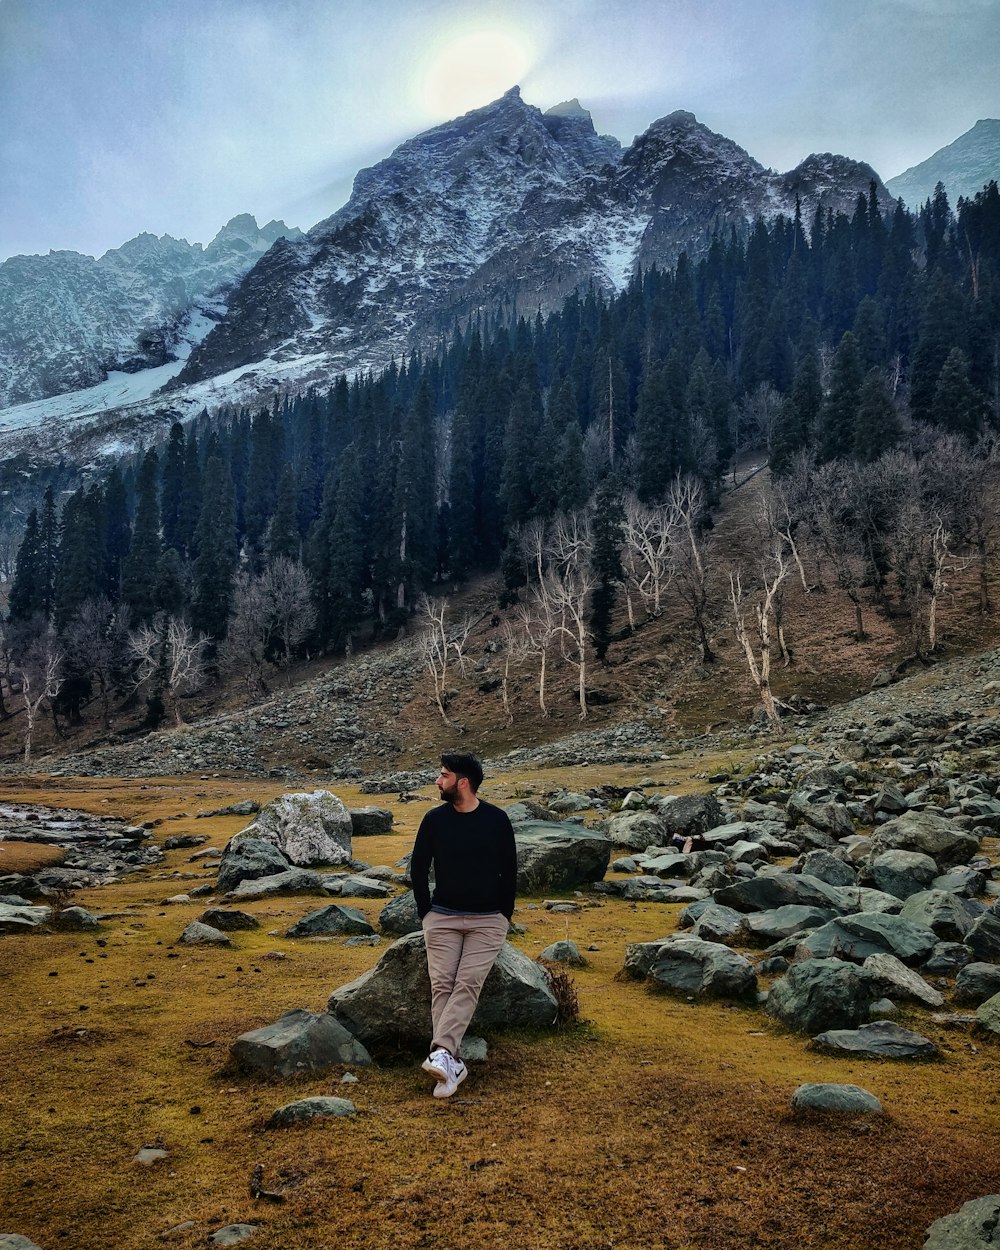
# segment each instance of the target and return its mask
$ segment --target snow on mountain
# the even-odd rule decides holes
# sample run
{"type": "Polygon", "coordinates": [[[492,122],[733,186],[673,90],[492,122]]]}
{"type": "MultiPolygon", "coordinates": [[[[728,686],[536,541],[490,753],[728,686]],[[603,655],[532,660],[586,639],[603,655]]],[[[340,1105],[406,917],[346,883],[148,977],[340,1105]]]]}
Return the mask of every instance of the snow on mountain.
{"type": "Polygon", "coordinates": [[[917,208],[933,195],[936,184],[940,181],[946,188],[953,208],[959,197],[971,198],[992,180],[1000,180],[1000,119],[983,119],[956,140],[933,154],[924,161],[889,180],[886,184],[893,196],[902,198],[912,208],[917,208]]]}
{"type": "MultiPolygon", "coordinates": [[[[144,411],[155,424],[226,402],[245,403],[271,391],[327,384],[336,372],[379,367],[415,347],[432,347],[458,323],[482,310],[531,315],[559,307],[567,294],[593,283],[609,292],[623,290],[638,265],[672,266],[683,251],[695,258],[707,249],[716,231],[746,230],[758,216],[792,215],[798,195],[807,225],[817,203],[848,211],[873,180],[885,205],[890,197],[871,168],[843,157],[813,156],[786,175],[767,170],[735,143],[698,122],[692,113],[676,111],[656,122],[624,152],[617,140],[596,133],[590,113],[574,99],[542,113],[513,89],[495,102],[405,141],[385,160],[358,173],[349,202],[303,236],[278,237],[262,256],[255,252],[250,218],[236,218],[200,256],[203,266],[214,263],[213,249],[230,256],[237,250],[247,272],[225,300],[224,313],[202,338],[195,335],[186,361],[168,344],[145,344],[146,360],[159,368],[175,356],[164,390],[122,408],[126,425],[140,429],[144,411]]],[[[98,264],[105,284],[117,265],[145,273],[176,269],[168,260],[177,241],[141,236],[98,264]]],[[[96,441],[117,436],[113,411],[93,411],[96,441]]],[[[0,446],[10,449],[18,439],[0,428],[0,446]]],[[[86,403],[115,403],[111,391],[86,403]]],[[[80,314],[80,335],[91,322],[80,314]]],[[[88,260],[76,257],[74,273],[88,260]]]]}
{"type": "Polygon", "coordinates": [[[13,256],[0,265],[0,409],[101,383],[110,371],[160,368],[178,357],[180,323],[200,298],[232,287],[279,236],[302,234],[274,220],[261,229],[250,215],[234,217],[207,247],[172,238],[144,233],[97,259],[68,251],[54,251],[45,256],[13,256]]]}

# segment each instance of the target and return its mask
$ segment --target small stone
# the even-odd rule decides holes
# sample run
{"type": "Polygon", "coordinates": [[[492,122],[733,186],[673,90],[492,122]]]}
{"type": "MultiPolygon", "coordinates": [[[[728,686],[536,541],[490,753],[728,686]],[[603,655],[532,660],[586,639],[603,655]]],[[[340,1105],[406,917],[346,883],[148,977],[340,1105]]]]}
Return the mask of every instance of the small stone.
{"type": "Polygon", "coordinates": [[[877,1114],[883,1110],[880,1101],[873,1095],[862,1088],[852,1084],[818,1083],[806,1083],[798,1087],[792,1095],[791,1102],[792,1109],[796,1111],[812,1110],[851,1113],[877,1114]]]}
{"type": "Polygon", "coordinates": [[[353,1103],[346,1099],[326,1096],[315,1096],[289,1103],[275,1111],[267,1123],[267,1128],[280,1128],[302,1123],[318,1118],[352,1117],[356,1115],[356,1109],[353,1103]]]}
{"type": "Polygon", "coordinates": [[[239,1244],[253,1237],[258,1230],[258,1226],[246,1224],[232,1224],[221,1228],[209,1236],[208,1241],[211,1246],[227,1247],[239,1244]]]}
{"type": "Polygon", "coordinates": [[[163,1160],[168,1158],[168,1153],[164,1148],[144,1147],[137,1152],[132,1161],[147,1167],[150,1167],[163,1160]]]}

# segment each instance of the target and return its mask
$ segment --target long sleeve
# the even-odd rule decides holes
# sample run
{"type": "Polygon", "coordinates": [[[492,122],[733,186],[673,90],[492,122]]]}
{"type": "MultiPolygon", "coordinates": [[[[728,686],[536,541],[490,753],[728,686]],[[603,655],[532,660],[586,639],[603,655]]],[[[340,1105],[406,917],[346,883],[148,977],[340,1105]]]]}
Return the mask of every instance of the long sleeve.
{"type": "Polygon", "coordinates": [[[501,848],[500,877],[501,912],[510,922],[513,914],[516,892],[517,865],[516,846],[512,824],[505,812],[501,812],[505,829],[503,835],[503,844],[501,848]]]}
{"type": "Polygon", "coordinates": [[[426,814],[420,824],[410,859],[410,875],[418,914],[421,920],[429,912],[431,904],[430,898],[429,875],[432,856],[431,841],[426,814]]]}

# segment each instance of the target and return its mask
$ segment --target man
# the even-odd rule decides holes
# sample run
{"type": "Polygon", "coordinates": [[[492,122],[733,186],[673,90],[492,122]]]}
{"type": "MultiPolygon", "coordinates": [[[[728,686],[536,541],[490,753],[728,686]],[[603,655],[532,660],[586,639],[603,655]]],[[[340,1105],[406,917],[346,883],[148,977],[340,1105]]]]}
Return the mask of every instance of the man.
{"type": "Polygon", "coordinates": [[[474,1013],[483,984],[505,940],[515,904],[516,854],[512,825],[505,811],[476,797],[484,774],[480,762],[471,754],[443,753],[436,785],[444,804],[429,811],[420,823],[409,865],[415,898],[424,933],[431,986],[432,1047],[423,1069],[436,1078],[435,1097],[449,1098],[468,1075],[459,1054],[460,1045],[474,1013]],[[433,896],[429,887],[429,872],[433,863],[435,882],[433,896]]]}

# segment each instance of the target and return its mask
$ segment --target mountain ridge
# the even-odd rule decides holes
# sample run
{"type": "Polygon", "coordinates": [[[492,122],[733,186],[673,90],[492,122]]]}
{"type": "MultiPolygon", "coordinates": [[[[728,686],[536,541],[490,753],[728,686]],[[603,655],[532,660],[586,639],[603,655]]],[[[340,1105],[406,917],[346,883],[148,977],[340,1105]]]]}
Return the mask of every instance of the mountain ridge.
{"type": "Polygon", "coordinates": [[[886,185],[893,195],[901,198],[912,208],[916,208],[933,195],[936,184],[942,182],[954,207],[959,197],[971,198],[992,180],[1000,179],[1000,119],[979,119],[972,128],[922,161],[889,180],[886,185]]]}

